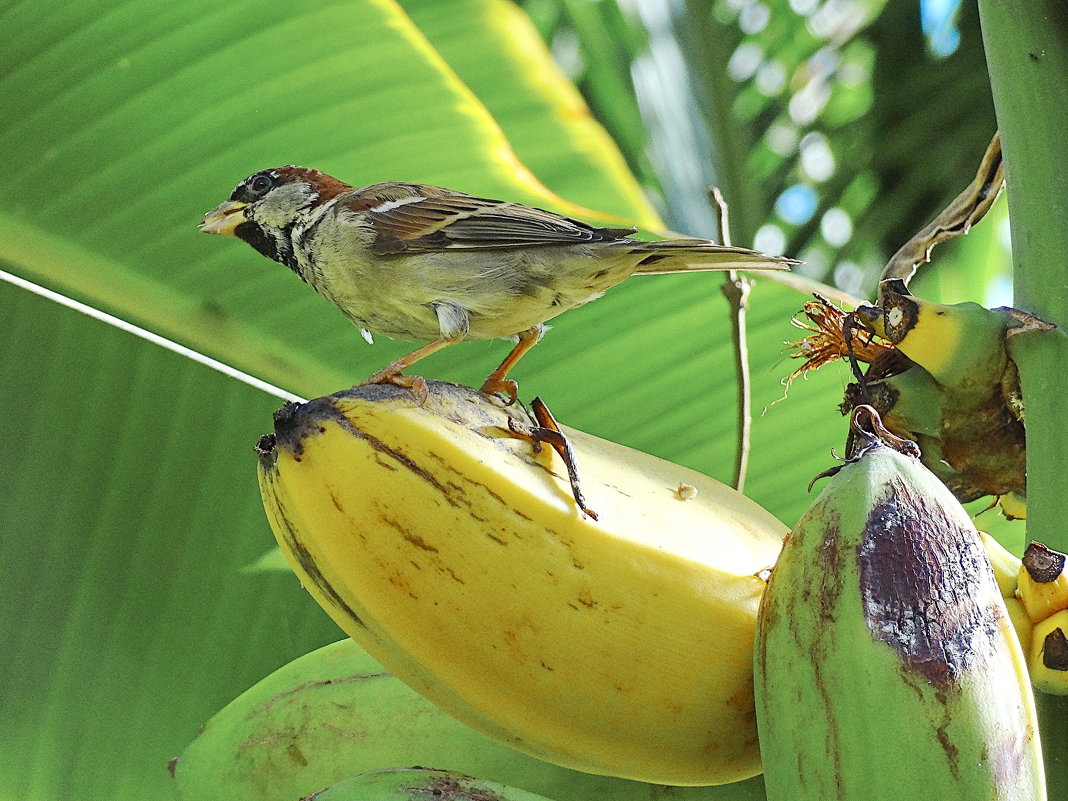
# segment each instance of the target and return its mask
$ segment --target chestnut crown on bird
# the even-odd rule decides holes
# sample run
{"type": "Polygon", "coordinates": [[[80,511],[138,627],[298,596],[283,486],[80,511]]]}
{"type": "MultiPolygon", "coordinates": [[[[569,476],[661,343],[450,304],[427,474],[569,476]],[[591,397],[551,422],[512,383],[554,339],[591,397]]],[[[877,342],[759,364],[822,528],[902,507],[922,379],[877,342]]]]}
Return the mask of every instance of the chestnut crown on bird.
{"type": "Polygon", "coordinates": [[[517,203],[487,199],[428,185],[387,181],[356,189],[318,170],[287,166],[259,171],[239,183],[228,200],[206,214],[199,226],[201,232],[239,237],[262,254],[286,266],[336,306],[370,339],[370,332],[401,339],[428,343],[375,373],[365,383],[387,382],[426,387],[419,378],[401,375],[405,369],[431,353],[465,339],[518,338],[518,342],[498,368],[488,375],[482,390],[515,398],[517,385],[506,377],[509,370],[541,337],[545,321],[588,302],[631,275],[696,270],[780,270],[798,262],[701,239],[678,239],[648,242],[632,238],[635,229],[599,228],[555,213],[517,203]]]}

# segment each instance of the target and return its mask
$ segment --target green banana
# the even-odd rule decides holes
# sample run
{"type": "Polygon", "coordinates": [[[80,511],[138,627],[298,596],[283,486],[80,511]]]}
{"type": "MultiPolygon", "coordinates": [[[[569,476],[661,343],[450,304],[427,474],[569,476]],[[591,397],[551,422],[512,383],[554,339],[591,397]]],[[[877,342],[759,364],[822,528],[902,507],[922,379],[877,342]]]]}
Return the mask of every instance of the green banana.
{"type": "Polygon", "coordinates": [[[425,402],[417,405],[409,392],[389,384],[360,387],[280,411],[273,434],[260,441],[260,482],[265,508],[281,548],[307,589],[339,625],[389,670],[433,702],[482,733],[536,757],[577,770],[662,784],[707,785],[737,781],[760,773],[752,694],[752,641],[763,582],[756,574],[773,564],[786,528],[758,505],[726,486],[684,468],[579,432],[568,433],[595,520],[578,511],[559,456],[508,433],[529,424],[525,417],[467,388],[430,381],[425,402]]]}
{"type": "Polygon", "coordinates": [[[855,312],[857,317],[931,374],[940,385],[964,391],[971,389],[983,394],[1001,381],[1008,358],[1004,344],[1008,331],[1020,325],[1019,313],[1009,309],[987,309],[977,303],[939,304],[911,295],[901,280],[893,279],[880,284],[878,306],[859,306],[855,312]]]}
{"type": "Polygon", "coordinates": [[[666,787],[574,771],[534,759],[472,730],[436,707],[393,676],[349,638],[308,653],[266,677],[214,715],[171,767],[181,799],[189,801],[292,801],[359,772],[397,765],[438,765],[565,801],[608,799],[615,801],[765,801],[760,777],[721,787],[666,787]]]}
{"type": "Polygon", "coordinates": [[[455,772],[421,768],[396,768],[378,770],[361,774],[342,781],[331,787],[306,797],[300,801],[427,801],[431,799],[438,801],[550,801],[545,797],[493,782],[455,772]]]}
{"type": "Polygon", "coordinates": [[[1000,590],[970,518],[949,492],[918,460],[918,449],[883,430],[872,407],[858,406],[851,423],[864,448],[840,469],[788,536],[762,601],[754,657],[758,723],[768,801],[896,801],[917,797],[959,801],[1041,801],[1046,795],[1034,702],[1021,646],[1014,635],[1000,590]]]}

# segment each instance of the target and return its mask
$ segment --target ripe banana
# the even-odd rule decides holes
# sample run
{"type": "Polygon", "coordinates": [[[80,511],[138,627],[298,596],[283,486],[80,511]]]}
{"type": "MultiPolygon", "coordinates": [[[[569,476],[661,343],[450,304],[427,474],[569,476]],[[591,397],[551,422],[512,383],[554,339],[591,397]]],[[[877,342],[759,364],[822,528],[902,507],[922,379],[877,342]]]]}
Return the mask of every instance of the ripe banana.
{"type": "Polygon", "coordinates": [[[1035,688],[1047,693],[1058,695],[1068,695],[1068,611],[1059,611],[1035,625],[1030,654],[1029,666],[1033,683],[1035,688]]]}
{"type": "Polygon", "coordinates": [[[566,801],[609,799],[613,801],[765,801],[760,777],[722,787],[664,787],[574,771],[534,759],[472,730],[426,700],[389,673],[350,638],[306,654],[266,677],[213,716],[172,766],[180,798],[186,801],[293,801],[359,772],[400,765],[436,765],[566,801]]]}
{"type": "Polygon", "coordinates": [[[1036,542],[1031,542],[1025,550],[1018,574],[1018,583],[1017,594],[1032,622],[1036,624],[1057,612],[1068,609],[1068,570],[1066,570],[1066,555],[1036,542]]]}
{"type": "Polygon", "coordinates": [[[1035,708],[1022,650],[1012,630],[1001,594],[970,518],[945,487],[919,463],[914,445],[886,433],[872,408],[862,406],[853,412],[853,431],[865,441],[860,453],[837,473],[788,536],[760,606],[755,663],[758,722],[768,801],[898,801],[909,798],[935,798],[945,801],[1045,799],[1045,787],[1035,708]]]}
{"type": "Polygon", "coordinates": [[[1029,667],[1035,688],[1050,694],[1068,695],[1068,597],[1068,556],[1033,541],[1026,548],[1018,575],[1017,595],[1030,621],[1034,624],[1029,655],[1029,667]]]}
{"type": "Polygon", "coordinates": [[[423,768],[395,768],[367,772],[342,781],[335,785],[306,797],[300,801],[416,801],[420,799],[436,799],[440,801],[550,801],[545,797],[461,773],[423,768]]]}
{"type": "Polygon", "coordinates": [[[268,518],[282,549],[307,589],[341,627],[400,679],[468,725],[533,756],[578,770],[673,785],[720,784],[750,777],[760,772],[752,696],[752,641],[763,582],[756,574],[774,562],[786,528],[758,505],[728,487],[684,468],[579,432],[568,431],[595,521],[578,513],[559,456],[508,434],[509,424],[526,425],[525,418],[466,388],[428,381],[428,398],[419,406],[405,390],[385,384],[360,387],[279,411],[274,433],[260,440],[260,486],[268,518]]]}
{"type": "Polygon", "coordinates": [[[999,497],[999,505],[1005,517],[1010,520],[1025,520],[1027,517],[1026,497],[1022,496],[1014,492],[999,497]]]}
{"type": "Polygon", "coordinates": [[[1024,654],[1029,654],[1032,640],[1033,625],[1017,595],[1018,578],[1021,568],[1021,560],[999,543],[996,539],[985,532],[979,531],[979,537],[991,567],[1001,595],[1024,654]]]}
{"type": "Polygon", "coordinates": [[[994,537],[983,531],[978,531],[979,538],[990,564],[1003,599],[1015,598],[1020,570],[1022,565],[1021,560],[1003,546],[994,537]]]}

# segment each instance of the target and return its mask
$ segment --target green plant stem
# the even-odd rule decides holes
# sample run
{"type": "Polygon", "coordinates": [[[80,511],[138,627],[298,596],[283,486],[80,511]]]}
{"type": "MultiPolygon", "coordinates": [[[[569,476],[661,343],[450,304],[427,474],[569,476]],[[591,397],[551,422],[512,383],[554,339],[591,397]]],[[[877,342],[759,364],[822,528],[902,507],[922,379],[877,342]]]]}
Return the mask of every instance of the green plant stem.
{"type": "MultiPolygon", "coordinates": [[[[1027,426],[1028,540],[1038,540],[1061,551],[1068,551],[1068,529],[1062,520],[1068,491],[1068,432],[1064,418],[1068,379],[1068,288],[1068,189],[1064,176],[1068,153],[1064,119],[1068,106],[1068,5],[1060,0],[978,0],[984,40],[1005,161],[1013,247],[1015,305],[1061,327],[1057,332],[1024,334],[1011,340],[1011,352],[1020,370],[1027,426]]],[[[1068,698],[1040,695],[1038,699],[1050,799],[1068,798],[1068,698]]]]}

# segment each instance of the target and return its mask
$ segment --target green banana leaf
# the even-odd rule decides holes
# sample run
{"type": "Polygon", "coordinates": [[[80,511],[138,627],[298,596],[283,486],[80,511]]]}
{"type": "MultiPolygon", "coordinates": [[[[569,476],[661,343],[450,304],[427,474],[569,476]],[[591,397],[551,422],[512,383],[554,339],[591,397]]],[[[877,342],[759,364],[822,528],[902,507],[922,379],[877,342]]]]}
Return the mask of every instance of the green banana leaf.
{"type": "MultiPolygon", "coordinates": [[[[627,219],[650,231],[661,227],[619,154],[505,0],[441,4],[423,0],[327,0],[297,4],[161,2],[51,4],[26,0],[0,10],[6,42],[0,53],[0,153],[0,269],[46,286],[307,398],[343,388],[406,351],[407,343],[381,341],[369,348],[350,324],[288,272],[237,243],[199,235],[194,224],[244,176],[263,167],[295,162],[316,166],[354,184],[404,178],[524,201],[599,220],[627,219]]],[[[259,678],[339,633],[287,572],[256,567],[273,542],[259,504],[251,446],[269,427],[278,398],[16,287],[0,283],[2,437],[9,454],[0,482],[0,674],[6,678],[0,700],[0,797],[30,801],[173,798],[166,760],[183,750],[203,721],[259,678]]],[[[515,372],[523,396],[542,395],[561,421],[729,480],[734,457],[735,389],[727,310],[716,275],[637,278],[563,318],[515,372]]],[[[760,279],[749,312],[756,418],[748,493],[789,523],[807,506],[806,484],[845,436],[835,406],[847,377],[827,369],[796,385],[784,403],[782,342],[797,335],[787,322],[806,297],[801,291],[760,279]]],[[[508,347],[501,342],[463,344],[425,362],[426,375],[471,383],[481,380],[508,347]]]]}

